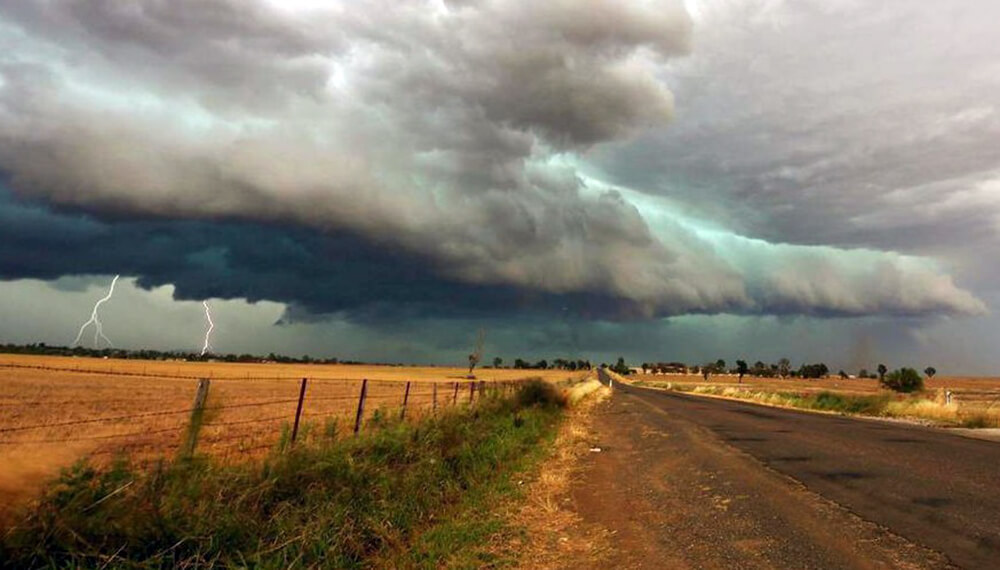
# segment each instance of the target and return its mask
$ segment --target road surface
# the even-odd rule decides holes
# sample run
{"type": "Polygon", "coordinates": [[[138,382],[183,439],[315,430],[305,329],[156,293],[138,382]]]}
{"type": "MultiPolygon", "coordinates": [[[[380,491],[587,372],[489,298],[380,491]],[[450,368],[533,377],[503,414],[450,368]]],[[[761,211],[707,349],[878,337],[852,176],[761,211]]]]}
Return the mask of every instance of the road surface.
{"type": "Polygon", "coordinates": [[[584,522],[600,524],[615,534],[616,552],[599,565],[620,567],[811,568],[941,567],[1000,568],[1000,443],[964,438],[932,428],[788,410],[639,388],[615,383],[615,395],[596,412],[593,445],[602,451],[590,453],[571,500],[584,522]]]}

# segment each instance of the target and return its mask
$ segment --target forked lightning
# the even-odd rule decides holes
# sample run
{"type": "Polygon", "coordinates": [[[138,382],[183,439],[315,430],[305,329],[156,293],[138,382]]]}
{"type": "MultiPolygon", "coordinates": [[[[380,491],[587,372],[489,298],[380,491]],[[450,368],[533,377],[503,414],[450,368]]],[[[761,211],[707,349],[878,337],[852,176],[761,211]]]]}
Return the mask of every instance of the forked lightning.
{"type": "Polygon", "coordinates": [[[94,340],[95,349],[98,345],[99,339],[103,338],[106,343],[113,348],[113,344],[103,332],[103,327],[98,315],[98,311],[101,305],[107,301],[112,297],[116,283],[120,276],[116,274],[111,283],[110,289],[106,296],[97,301],[93,308],[92,314],[89,320],[82,325],[72,346],[77,346],[81,339],[84,331],[88,325],[93,324],[95,329],[94,340]]]}

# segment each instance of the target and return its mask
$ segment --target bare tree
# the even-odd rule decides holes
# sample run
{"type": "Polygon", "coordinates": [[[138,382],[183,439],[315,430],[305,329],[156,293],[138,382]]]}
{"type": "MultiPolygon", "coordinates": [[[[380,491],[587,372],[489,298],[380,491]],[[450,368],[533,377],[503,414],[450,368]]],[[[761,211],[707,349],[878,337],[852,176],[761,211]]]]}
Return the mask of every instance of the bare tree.
{"type": "Polygon", "coordinates": [[[791,364],[788,358],[781,358],[778,363],[778,373],[781,378],[784,378],[788,376],[790,371],[790,366],[791,364]]]}
{"type": "Polygon", "coordinates": [[[479,329],[476,340],[474,351],[468,355],[469,367],[469,371],[467,376],[470,380],[475,378],[473,371],[475,367],[481,360],[485,339],[485,329],[479,329]]]}

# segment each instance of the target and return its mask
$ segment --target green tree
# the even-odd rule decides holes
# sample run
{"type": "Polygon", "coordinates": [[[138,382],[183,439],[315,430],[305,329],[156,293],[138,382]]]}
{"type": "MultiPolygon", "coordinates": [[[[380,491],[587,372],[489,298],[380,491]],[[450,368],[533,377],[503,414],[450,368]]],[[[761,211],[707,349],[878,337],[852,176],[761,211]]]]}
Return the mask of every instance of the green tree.
{"type": "Polygon", "coordinates": [[[717,373],[721,374],[725,372],[726,368],[726,361],[722,359],[718,359],[715,364],[716,370],[717,373]]]}
{"type": "Polygon", "coordinates": [[[623,357],[619,356],[616,363],[611,369],[613,371],[621,375],[625,375],[629,374],[630,370],[625,362],[623,357]]]}
{"type": "Polygon", "coordinates": [[[915,369],[905,367],[885,374],[880,380],[880,384],[884,387],[897,392],[909,393],[923,389],[923,379],[915,369]]]}
{"type": "Polygon", "coordinates": [[[889,371],[885,364],[880,363],[877,367],[878,376],[880,381],[880,383],[884,381],[886,373],[889,371]]]}
{"type": "Polygon", "coordinates": [[[936,375],[937,371],[934,367],[927,367],[924,371],[924,372],[928,378],[931,378],[936,375]]]}
{"type": "Polygon", "coordinates": [[[736,360],[738,376],[738,382],[742,384],[742,379],[747,372],[748,374],[749,368],[746,361],[742,360],[736,360]]]}
{"type": "Polygon", "coordinates": [[[501,367],[503,362],[502,358],[498,357],[494,357],[493,362],[494,368],[499,368],[501,367]]]}

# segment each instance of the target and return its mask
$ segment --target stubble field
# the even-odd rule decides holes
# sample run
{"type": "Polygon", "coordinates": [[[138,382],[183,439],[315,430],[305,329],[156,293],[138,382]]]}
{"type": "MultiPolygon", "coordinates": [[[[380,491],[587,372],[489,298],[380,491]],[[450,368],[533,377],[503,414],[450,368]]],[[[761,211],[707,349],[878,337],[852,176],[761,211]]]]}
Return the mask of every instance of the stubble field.
{"type": "MultiPolygon", "coordinates": [[[[0,355],[0,466],[0,504],[33,494],[45,480],[83,456],[100,465],[123,453],[140,462],[175,454],[183,442],[199,378],[210,378],[210,389],[197,450],[224,461],[242,461],[262,456],[279,444],[294,420],[302,378],[308,378],[299,441],[341,436],[352,433],[362,381],[368,380],[363,419],[368,423],[378,414],[399,415],[405,397],[408,418],[466,404],[476,396],[463,368],[392,366],[213,363],[0,355]]],[[[558,381],[580,374],[564,371],[477,369],[477,381],[492,383],[538,377],[558,381]]]]}
{"type": "MultiPolygon", "coordinates": [[[[744,376],[741,384],[736,375],[710,375],[708,382],[701,375],[659,374],[640,374],[629,376],[630,380],[636,382],[641,381],[654,383],[669,382],[682,387],[692,388],[699,386],[740,387],[756,390],[779,392],[783,391],[812,393],[826,391],[857,394],[874,394],[882,392],[877,379],[844,379],[833,376],[819,379],[777,378],[744,376]]],[[[958,377],[937,376],[925,380],[925,391],[933,395],[946,390],[952,392],[954,399],[971,407],[1000,406],[1000,378],[984,377],[958,377]]]]}

